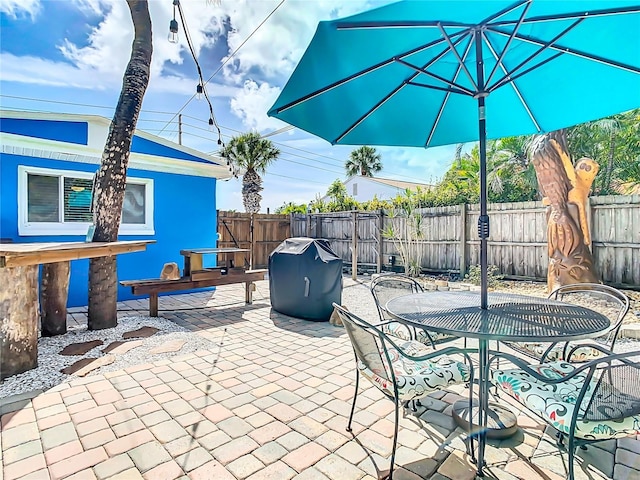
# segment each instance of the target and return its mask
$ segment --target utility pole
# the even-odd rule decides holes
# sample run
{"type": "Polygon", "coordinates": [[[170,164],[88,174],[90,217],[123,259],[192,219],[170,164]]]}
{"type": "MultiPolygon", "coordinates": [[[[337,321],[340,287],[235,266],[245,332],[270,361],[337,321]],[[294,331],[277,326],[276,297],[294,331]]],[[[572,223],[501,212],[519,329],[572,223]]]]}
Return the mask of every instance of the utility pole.
{"type": "Polygon", "coordinates": [[[178,144],[181,145],[182,145],[182,114],[179,114],[178,117],[178,144]]]}

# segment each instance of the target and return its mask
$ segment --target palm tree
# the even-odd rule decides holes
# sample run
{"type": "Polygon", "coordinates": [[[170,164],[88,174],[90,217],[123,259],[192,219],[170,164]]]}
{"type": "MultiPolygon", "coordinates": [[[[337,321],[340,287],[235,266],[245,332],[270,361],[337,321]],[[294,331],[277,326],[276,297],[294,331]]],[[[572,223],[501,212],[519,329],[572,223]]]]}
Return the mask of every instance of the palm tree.
{"type": "Polygon", "coordinates": [[[367,146],[363,146],[352,151],[345,165],[346,172],[348,176],[361,175],[361,176],[372,177],[374,173],[377,173],[382,170],[381,155],[377,152],[375,148],[367,146]]]}
{"type": "MultiPolygon", "coordinates": [[[[114,114],[101,160],[101,164],[95,178],[94,187],[94,204],[95,232],[93,238],[93,242],[108,242],[117,240],[126,183],[126,176],[131,144],[145,92],[148,85],[152,52],[152,27],[147,0],[127,0],[134,26],[134,38],[130,60],[124,74],[121,93],[114,114]]],[[[93,330],[115,327],[117,323],[117,283],[116,256],[91,258],[89,268],[88,329],[93,330]]]]}
{"type": "Polygon", "coordinates": [[[260,175],[265,173],[268,166],[279,157],[280,152],[271,141],[263,138],[256,132],[249,132],[233,138],[222,150],[222,156],[226,157],[232,164],[244,171],[242,182],[243,203],[247,213],[258,213],[260,209],[260,204],[262,197],[260,193],[263,189],[260,175]]]}

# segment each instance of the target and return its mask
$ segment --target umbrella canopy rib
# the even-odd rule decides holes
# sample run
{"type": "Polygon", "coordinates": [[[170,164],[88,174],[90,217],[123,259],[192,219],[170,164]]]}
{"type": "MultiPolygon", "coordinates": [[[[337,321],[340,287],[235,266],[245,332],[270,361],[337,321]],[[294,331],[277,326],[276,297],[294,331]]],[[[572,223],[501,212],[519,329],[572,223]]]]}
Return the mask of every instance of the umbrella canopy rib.
{"type": "MultiPolygon", "coordinates": [[[[276,113],[281,113],[304,102],[343,85],[374,71],[389,65],[397,61],[402,58],[418,53],[445,42],[445,39],[438,39],[401,53],[395,56],[380,62],[372,66],[354,73],[346,77],[314,91],[294,101],[275,109],[276,113]]],[[[451,37],[456,37],[468,34],[471,29],[466,29],[452,34],[451,37]]]]}
{"type": "MultiPolygon", "coordinates": [[[[396,62],[406,66],[414,70],[419,74],[423,74],[431,77],[442,82],[459,91],[463,92],[468,95],[473,96],[476,92],[468,89],[457,83],[456,83],[436,74],[434,74],[426,70],[429,66],[420,68],[405,61],[397,58],[396,62]]],[[[477,92],[477,87],[474,81],[474,86],[477,92]]]]}
{"type": "Polygon", "coordinates": [[[471,96],[475,94],[449,87],[448,88],[444,87],[412,81],[406,81],[405,83],[409,85],[425,88],[446,92],[450,93],[454,93],[471,96]]]}
{"type": "Polygon", "coordinates": [[[450,49],[458,61],[459,64],[462,68],[469,79],[473,87],[478,91],[479,87],[476,81],[469,71],[464,62],[458,53],[456,48],[451,41],[449,36],[440,24],[438,26],[441,34],[448,44],[450,49]]]}
{"type": "MultiPolygon", "coordinates": [[[[421,68],[413,65],[397,57],[395,61],[415,70],[415,73],[396,87],[379,101],[370,109],[365,114],[361,116],[330,143],[335,144],[339,142],[385,103],[397,93],[406,85],[414,85],[413,80],[420,74],[431,74],[424,70],[437,61],[449,52],[450,48],[448,46],[421,68]]],[[[439,90],[452,91],[452,88],[448,88],[433,86],[428,87],[439,90]]],[[[454,46],[461,42],[465,37],[461,35],[454,41],[454,46]]],[[[466,90],[458,92],[464,94],[472,95],[473,92],[466,90]]],[[[447,79],[440,78],[443,82],[448,83],[447,79]]]]}
{"type": "Polygon", "coordinates": [[[438,27],[444,27],[473,28],[490,24],[496,19],[501,17],[515,10],[523,5],[531,2],[533,0],[521,0],[493,14],[481,21],[476,23],[470,23],[447,21],[430,21],[420,20],[414,21],[410,20],[394,21],[384,21],[336,22],[336,30],[391,28],[412,28],[421,27],[425,28],[438,27]]]}
{"type": "MultiPolygon", "coordinates": [[[[548,49],[559,51],[563,53],[594,61],[609,66],[614,67],[634,73],[640,73],[640,68],[620,62],[589,53],[562,45],[557,44],[553,45],[548,45],[548,49]]],[[[529,36],[522,34],[516,34],[515,36],[518,40],[542,46],[548,44],[545,41],[529,36]]],[[[488,27],[487,30],[503,36],[507,36],[511,34],[509,33],[493,27],[488,27]]]]}
{"type": "MultiPolygon", "coordinates": [[[[488,76],[486,80],[486,84],[490,84],[492,78],[495,73],[500,66],[506,75],[507,69],[503,65],[503,61],[504,57],[510,46],[516,34],[521,26],[526,15],[531,7],[531,3],[527,3],[524,8],[522,12],[518,21],[514,27],[506,43],[499,56],[497,58],[492,49],[492,53],[496,59],[496,63],[488,76]]],[[[482,34],[486,44],[490,45],[483,30],[482,34]]]]}
{"type": "Polygon", "coordinates": [[[541,61],[534,65],[522,71],[515,75],[511,75],[510,73],[506,73],[504,77],[498,82],[492,86],[487,89],[490,92],[496,91],[495,90],[515,81],[517,79],[550,62],[563,55],[563,52],[559,52],[546,59],[541,61]]]}
{"type": "MultiPolygon", "coordinates": [[[[440,120],[445,108],[451,93],[458,93],[456,92],[447,92],[440,107],[437,115],[434,122],[431,126],[429,134],[425,143],[425,148],[429,146],[440,120]]],[[[470,36],[470,40],[466,47],[465,51],[462,58],[462,62],[458,66],[455,73],[454,72],[453,81],[455,82],[459,74],[461,69],[461,65],[465,65],[464,64],[471,49],[471,45],[473,44],[473,38],[470,36]]]]}
{"type": "MultiPolygon", "coordinates": [[[[564,29],[549,41],[542,44],[539,49],[530,55],[516,66],[511,71],[507,73],[490,88],[490,91],[495,90],[510,81],[510,77],[524,66],[530,63],[535,58],[552,46],[563,37],[584,21],[584,18],[580,18],[564,29]]],[[[527,69],[530,71],[543,65],[549,61],[549,58],[547,60],[539,63],[533,68],[527,69]]]]}
{"type": "MultiPolygon", "coordinates": [[[[635,6],[625,7],[620,7],[613,9],[606,9],[591,11],[587,11],[557,14],[532,17],[524,20],[525,24],[554,21],[557,20],[568,20],[576,18],[590,18],[625,14],[630,13],[636,13],[640,12],[640,5],[635,6]]],[[[491,25],[496,26],[510,26],[517,22],[514,20],[504,20],[506,21],[495,22],[491,25]]],[[[531,0],[527,0],[529,3],[531,0]]]]}
{"type": "MultiPolygon", "coordinates": [[[[520,90],[517,85],[514,77],[510,83],[515,93],[521,102],[525,110],[535,126],[537,131],[540,132],[542,131],[540,125],[520,90]]],[[[482,31],[482,37],[489,50],[497,61],[496,66],[500,65],[499,66],[503,73],[507,75],[507,68],[499,60],[497,53],[489,39],[482,31]]]]}

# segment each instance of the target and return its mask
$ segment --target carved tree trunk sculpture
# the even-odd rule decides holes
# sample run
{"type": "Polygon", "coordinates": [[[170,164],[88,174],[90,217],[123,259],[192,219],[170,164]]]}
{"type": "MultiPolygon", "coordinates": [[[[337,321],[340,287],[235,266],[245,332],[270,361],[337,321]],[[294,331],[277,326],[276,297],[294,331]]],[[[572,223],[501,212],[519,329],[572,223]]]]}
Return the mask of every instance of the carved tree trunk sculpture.
{"type": "Polygon", "coordinates": [[[532,162],[536,172],[540,190],[543,195],[543,204],[547,205],[547,224],[549,264],[548,271],[548,287],[549,291],[566,284],[583,283],[598,283],[599,279],[596,273],[591,248],[591,239],[587,217],[587,200],[590,189],[598,170],[598,164],[590,158],[581,158],[574,166],[571,162],[566,145],[566,138],[564,129],[546,134],[538,138],[532,148],[532,162]]]}

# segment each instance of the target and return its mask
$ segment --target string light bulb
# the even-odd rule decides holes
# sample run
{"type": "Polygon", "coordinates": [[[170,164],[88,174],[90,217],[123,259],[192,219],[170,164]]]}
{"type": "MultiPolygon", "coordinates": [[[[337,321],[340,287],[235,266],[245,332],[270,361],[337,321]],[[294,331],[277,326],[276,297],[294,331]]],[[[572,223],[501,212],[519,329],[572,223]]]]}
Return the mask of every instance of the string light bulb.
{"type": "Polygon", "coordinates": [[[168,40],[171,43],[177,44],[178,42],[178,22],[174,19],[170,21],[168,40]]]}
{"type": "Polygon", "coordinates": [[[203,85],[200,83],[199,83],[196,88],[196,99],[198,100],[202,100],[203,96],[203,85]]]}
{"type": "Polygon", "coordinates": [[[213,132],[214,130],[214,122],[212,117],[210,117],[208,122],[209,126],[209,130],[213,132]]]}
{"type": "Polygon", "coordinates": [[[168,41],[171,43],[178,44],[178,23],[175,17],[176,8],[179,4],[179,0],[173,0],[173,18],[170,22],[169,28],[168,41]]]}

